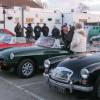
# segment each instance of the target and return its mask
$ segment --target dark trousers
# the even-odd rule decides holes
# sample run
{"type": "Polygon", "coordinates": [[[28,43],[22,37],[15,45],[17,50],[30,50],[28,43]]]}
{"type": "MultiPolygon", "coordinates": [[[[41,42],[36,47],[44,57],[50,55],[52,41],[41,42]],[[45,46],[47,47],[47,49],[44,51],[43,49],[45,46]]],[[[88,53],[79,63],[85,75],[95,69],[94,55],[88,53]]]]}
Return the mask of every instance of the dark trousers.
{"type": "Polygon", "coordinates": [[[70,42],[66,40],[64,40],[64,42],[65,48],[70,50],[70,42]]]}
{"type": "Polygon", "coordinates": [[[40,36],[40,34],[35,34],[35,40],[37,40],[40,36]]]}

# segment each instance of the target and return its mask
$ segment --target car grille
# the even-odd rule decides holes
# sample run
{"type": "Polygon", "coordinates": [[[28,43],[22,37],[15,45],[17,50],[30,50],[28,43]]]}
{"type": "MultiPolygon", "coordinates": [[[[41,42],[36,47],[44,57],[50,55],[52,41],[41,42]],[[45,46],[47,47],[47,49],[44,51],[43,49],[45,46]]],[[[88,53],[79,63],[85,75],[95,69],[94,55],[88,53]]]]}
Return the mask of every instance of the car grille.
{"type": "Polygon", "coordinates": [[[68,83],[69,82],[72,75],[73,75],[73,71],[72,71],[69,69],[60,67],[63,69],[58,69],[58,68],[52,71],[50,75],[51,78],[55,80],[68,83]]]}
{"type": "Polygon", "coordinates": [[[4,59],[0,58],[0,63],[3,63],[4,59]]]}

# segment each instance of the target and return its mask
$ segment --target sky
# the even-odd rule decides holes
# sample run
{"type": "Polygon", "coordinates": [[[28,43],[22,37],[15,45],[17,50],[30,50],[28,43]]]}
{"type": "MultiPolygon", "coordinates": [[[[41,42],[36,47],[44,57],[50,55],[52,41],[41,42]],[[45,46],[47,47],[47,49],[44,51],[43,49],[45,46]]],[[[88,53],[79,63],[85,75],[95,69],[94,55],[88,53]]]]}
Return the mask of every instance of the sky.
{"type": "Polygon", "coordinates": [[[100,11],[99,8],[100,10],[100,0],[44,0],[42,1],[46,1],[48,6],[48,8],[55,8],[56,10],[56,8],[64,11],[68,11],[73,8],[76,8],[80,2],[81,2],[87,5],[88,7],[89,5],[90,10],[93,11],[100,11]]]}
{"type": "Polygon", "coordinates": [[[61,10],[65,10],[70,9],[70,6],[72,2],[75,1],[73,7],[76,7],[79,2],[79,0],[75,0],[77,1],[73,0],[47,0],[48,2],[48,8],[57,8],[61,10]]]}

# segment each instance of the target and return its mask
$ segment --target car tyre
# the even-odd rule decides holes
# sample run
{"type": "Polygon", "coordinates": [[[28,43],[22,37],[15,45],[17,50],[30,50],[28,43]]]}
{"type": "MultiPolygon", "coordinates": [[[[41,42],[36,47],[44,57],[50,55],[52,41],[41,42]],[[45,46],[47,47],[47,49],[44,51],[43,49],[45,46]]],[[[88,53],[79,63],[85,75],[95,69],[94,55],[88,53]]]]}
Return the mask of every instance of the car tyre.
{"type": "Polygon", "coordinates": [[[91,99],[95,100],[93,99],[98,100],[100,100],[100,77],[98,78],[97,79],[95,83],[93,94],[93,98],[91,99]]]}
{"type": "Polygon", "coordinates": [[[33,76],[35,72],[35,65],[34,61],[33,61],[30,59],[25,59],[21,61],[18,66],[17,71],[18,76],[22,78],[29,78],[33,76]]]}

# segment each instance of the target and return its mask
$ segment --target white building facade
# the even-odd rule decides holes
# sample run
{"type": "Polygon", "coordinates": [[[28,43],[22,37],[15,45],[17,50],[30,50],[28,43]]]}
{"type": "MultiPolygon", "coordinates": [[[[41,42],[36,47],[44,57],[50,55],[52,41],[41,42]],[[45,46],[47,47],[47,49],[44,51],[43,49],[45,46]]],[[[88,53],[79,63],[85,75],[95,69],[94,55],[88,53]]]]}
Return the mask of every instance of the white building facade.
{"type": "MultiPolygon", "coordinates": [[[[46,23],[50,30],[49,33],[50,36],[51,34],[51,32],[54,25],[55,25],[60,29],[61,29],[62,23],[62,13],[55,10],[41,9],[32,8],[26,7],[26,9],[24,11],[24,26],[27,26],[28,23],[32,23],[33,29],[34,27],[36,24],[36,23],[40,23],[41,28],[43,25],[43,23],[46,23]]],[[[74,13],[64,13],[64,18],[63,16],[64,23],[68,23],[68,25],[73,25],[77,22],[100,22],[100,15],[94,14],[80,13],[76,13],[72,12],[74,13]]],[[[5,17],[6,15],[5,19],[6,17],[5,22],[5,27],[11,31],[14,32],[14,28],[17,22],[20,22],[22,25],[22,13],[21,8],[17,7],[13,8],[15,9],[7,9],[6,12],[5,17]],[[13,17],[10,19],[8,18],[13,17]]],[[[0,28],[3,28],[4,26],[2,22],[4,19],[3,13],[3,9],[1,7],[0,10],[0,28]]]]}

